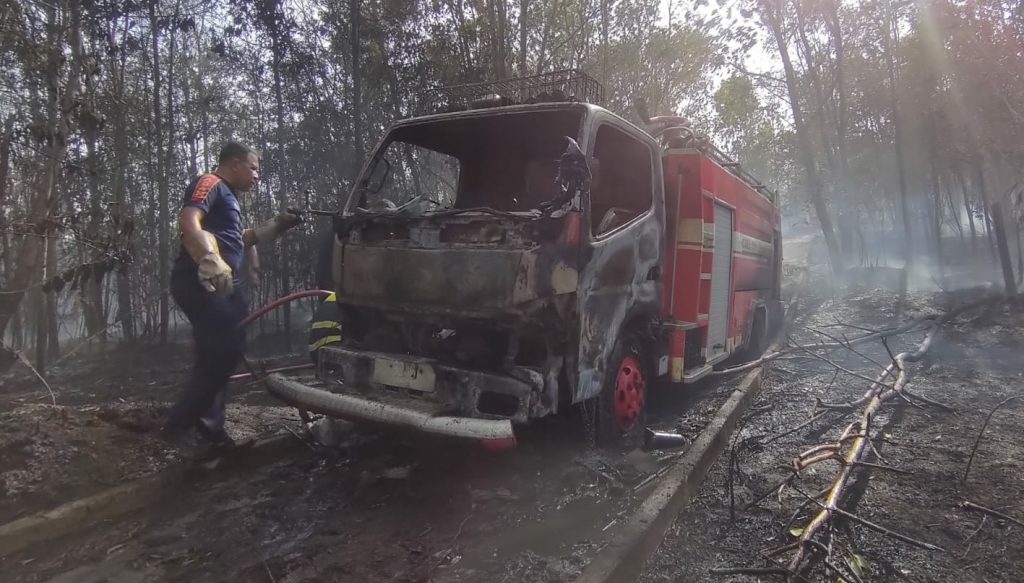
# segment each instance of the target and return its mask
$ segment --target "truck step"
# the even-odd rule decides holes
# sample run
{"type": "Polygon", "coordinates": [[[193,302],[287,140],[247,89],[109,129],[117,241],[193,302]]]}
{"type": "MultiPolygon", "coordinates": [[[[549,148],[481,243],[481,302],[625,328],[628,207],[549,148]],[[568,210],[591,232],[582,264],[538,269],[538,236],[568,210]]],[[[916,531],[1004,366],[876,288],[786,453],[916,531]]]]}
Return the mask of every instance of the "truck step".
{"type": "Polygon", "coordinates": [[[697,381],[709,374],[714,368],[710,365],[705,365],[684,370],[683,383],[692,383],[697,381]]]}

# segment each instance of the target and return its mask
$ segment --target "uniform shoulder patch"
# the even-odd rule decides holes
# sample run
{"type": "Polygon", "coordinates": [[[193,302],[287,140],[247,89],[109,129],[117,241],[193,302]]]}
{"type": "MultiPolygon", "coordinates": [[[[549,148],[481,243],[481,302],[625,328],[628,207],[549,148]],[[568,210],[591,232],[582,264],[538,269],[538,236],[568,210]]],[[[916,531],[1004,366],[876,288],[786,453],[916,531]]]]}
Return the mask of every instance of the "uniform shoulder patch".
{"type": "Polygon", "coordinates": [[[206,200],[211,190],[219,184],[221,180],[220,177],[212,174],[208,174],[201,177],[197,183],[190,200],[194,202],[200,203],[206,200]]]}

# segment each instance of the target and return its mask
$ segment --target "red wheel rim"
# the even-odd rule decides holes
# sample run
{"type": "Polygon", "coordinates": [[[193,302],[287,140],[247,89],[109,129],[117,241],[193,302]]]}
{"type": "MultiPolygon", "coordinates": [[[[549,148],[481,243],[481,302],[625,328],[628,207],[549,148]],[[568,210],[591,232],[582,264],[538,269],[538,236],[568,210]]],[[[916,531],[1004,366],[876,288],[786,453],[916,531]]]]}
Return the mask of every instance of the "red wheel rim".
{"type": "Polygon", "coordinates": [[[622,361],[618,370],[614,395],[614,410],[617,427],[622,431],[626,432],[633,428],[643,411],[645,399],[645,382],[639,361],[635,356],[627,356],[622,361]]]}

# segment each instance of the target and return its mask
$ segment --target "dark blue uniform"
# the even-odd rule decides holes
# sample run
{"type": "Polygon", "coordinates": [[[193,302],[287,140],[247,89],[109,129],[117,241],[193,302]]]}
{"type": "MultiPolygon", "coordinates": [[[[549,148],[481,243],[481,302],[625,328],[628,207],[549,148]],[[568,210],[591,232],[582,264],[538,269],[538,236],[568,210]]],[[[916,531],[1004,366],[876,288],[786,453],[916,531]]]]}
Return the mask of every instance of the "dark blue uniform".
{"type": "Polygon", "coordinates": [[[183,207],[194,207],[203,211],[202,228],[216,237],[221,257],[233,271],[233,292],[223,297],[203,290],[198,280],[198,266],[182,247],[171,274],[171,294],[192,325],[195,347],[195,356],[191,379],[170,412],[165,429],[173,434],[181,434],[194,427],[211,441],[225,440],[224,423],[225,394],[228,379],[242,359],[245,346],[245,332],[238,326],[248,313],[248,305],[240,273],[244,250],[240,209],[236,195],[227,183],[215,175],[204,175],[194,180],[185,191],[183,207]]]}

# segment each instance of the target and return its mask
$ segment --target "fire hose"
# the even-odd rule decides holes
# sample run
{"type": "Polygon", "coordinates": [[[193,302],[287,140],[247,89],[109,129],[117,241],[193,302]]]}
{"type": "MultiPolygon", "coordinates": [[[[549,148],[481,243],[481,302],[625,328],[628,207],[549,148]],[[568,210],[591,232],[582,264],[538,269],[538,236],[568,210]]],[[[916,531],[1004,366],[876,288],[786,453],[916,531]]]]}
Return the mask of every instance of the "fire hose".
{"type": "MultiPolygon", "coordinates": [[[[325,298],[334,292],[323,290],[313,289],[294,292],[271,302],[254,311],[239,323],[239,328],[246,328],[255,321],[277,308],[298,300],[311,297],[325,298]]],[[[244,356],[243,362],[250,372],[236,374],[229,377],[229,382],[235,382],[255,378],[260,374],[244,356]]],[[[304,369],[313,365],[309,364],[302,364],[261,371],[262,375],[278,372],[285,372],[304,369]]]]}

